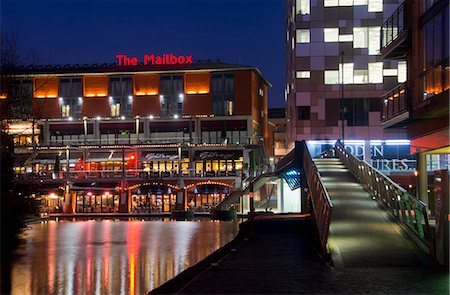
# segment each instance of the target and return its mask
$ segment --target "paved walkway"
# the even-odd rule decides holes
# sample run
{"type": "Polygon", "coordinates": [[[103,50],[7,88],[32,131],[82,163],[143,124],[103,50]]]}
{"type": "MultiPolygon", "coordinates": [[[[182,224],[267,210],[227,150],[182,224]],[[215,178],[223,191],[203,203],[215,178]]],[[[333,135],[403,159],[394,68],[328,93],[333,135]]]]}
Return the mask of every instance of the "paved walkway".
{"type": "Polygon", "coordinates": [[[152,293],[201,294],[383,294],[449,294],[449,272],[431,262],[421,249],[406,235],[401,227],[363,189],[338,159],[318,159],[316,163],[334,206],[330,230],[329,243],[333,265],[327,265],[321,261],[315,250],[312,219],[306,218],[263,219],[255,222],[255,237],[250,239],[237,238],[232,245],[221,250],[221,254],[210,257],[191,270],[189,275],[171,281],[152,293]]]}
{"type": "Polygon", "coordinates": [[[397,293],[406,294],[448,294],[448,273],[443,272],[440,268],[430,266],[424,267],[405,267],[377,266],[341,268],[334,268],[322,263],[311,242],[312,230],[312,224],[309,218],[289,219],[257,220],[255,227],[256,234],[254,238],[246,240],[242,239],[236,240],[234,245],[219,256],[203,261],[204,266],[190,274],[188,278],[182,276],[166,283],[163,287],[153,291],[154,294],[308,294],[348,294],[352,293],[391,294],[397,293]]]}

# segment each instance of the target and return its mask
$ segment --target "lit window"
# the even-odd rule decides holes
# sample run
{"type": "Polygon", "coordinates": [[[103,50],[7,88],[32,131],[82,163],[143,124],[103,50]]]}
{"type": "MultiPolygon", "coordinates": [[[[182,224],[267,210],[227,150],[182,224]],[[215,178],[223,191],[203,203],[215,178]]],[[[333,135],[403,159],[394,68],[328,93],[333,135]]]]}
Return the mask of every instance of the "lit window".
{"type": "Polygon", "coordinates": [[[296,78],[302,79],[303,78],[310,78],[310,71],[297,71],[296,74],[296,78]]]}
{"type": "Polygon", "coordinates": [[[339,35],[339,42],[352,42],[353,40],[353,35],[351,34],[347,35],[339,35]]]}
{"type": "Polygon", "coordinates": [[[383,72],[383,76],[397,76],[398,72],[397,74],[397,69],[384,69],[383,72]]]}
{"type": "Polygon", "coordinates": [[[324,73],[324,84],[339,84],[339,71],[337,70],[325,70],[324,73]]]}
{"type": "Polygon", "coordinates": [[[338,42],[339,40],[339,29],[337,28],[324,28],[324,42],[338,42]]]}
{"type": "MultiPolygon", "coordinates": [[[[344,84],[353,84],[353,72],[354,64],[352,63],[344,63],[343,66],[343,78],[344,84]]],[[[340,63],[339,68],[340,73],[342,73],[342,63],[341,65],[340,63]]],[[[342,82],[342,80],[340,77],[340,82],[342,82]]]]}
{"type": "Polygon", "coordinates": [[[376,62],[374,63],[370,63],[368,64],[369,78],[369,83],[383,83],[383,62],[376,62]]]}
{"type": "Polygon", "coordinates": [[[295,46],[294,40],[292,37],[291,42],[291,49],[294,50],[295,46]]]}
{"type": "Polygon", "coordinates": [[[233,101],[229,100],[224,102],[226,103],[226,114],[230,116],[233,115],[233,101]]]}
{"type": "Polygon", "coordinates": [[[287,30],[286,33],[286,38],[287,38],[286,40],[288,43],[289,39],[289,30],[287,30]]]}
{"type": "Polygon", "coordinates": [[[111,116],[114,117],[119,117],[120,115],[120,104],[118,103],[112,103],[111,106],[111,116]]]}
{"type": "Polygon", "coordinates": [[[264,93],[263,89],[260,88],[259,91],[259,95],[262,96],[264,95],[264,93]]]}
{"type": "Polygon", "coordinates": [[[296,11],[298,15],[299,13],[302,15],[310,14],[310,0],[296,0],[296,11]]]}
{"type": "Polygon", "coordinates": [[[310,30],[308,29],[299,29],[295,31],[297,32],[296,33],[297,43],[310,43],[310,30]]]}
{"type": "Polygon", "coordinates": [[[380,42],[381,34],[380,32],[381,28],[379,27],[369,27],[368,32],[368,51],[369,55],[376,55],[380,54],[380,42]]]}
{"type": "Polygon", "coordinates": [[[354,70],[354,84],[364,84],[368,83],[368,70],[362,69],[358,69],[360,70],[354,70]]]}
{"type": "Polygon", "coordinates": [[[338,0],[324,0],[324,7],[332,7],[337,6],[339,5],[338,0]]]}
{"type": "Polygon", "coordinates": [[[407,66],[406,61],[399,61],[398,64],[398,82],[401,83],[405,82],[407,79],[407,66]]]}
{"type": "Polygon", "coordinates": [[[353,0],[339,0],[339,6],[353,6],[353,0]]]}
{"type": "Polygon", "coordinates": [[[69,117],[70,115],[70,105],[62,105],[61,109],[62,113],[62,117],[69,117]]]}
{"type": "Polygon", "coordinates": [[[368,0],[368,12],[382,12],[383,10],[383,0],[368,0]]]}
{"type": "Polygon", "coordinates": [[[356,48],[367,48],[368,44],[367,39],[368,32],[367,27],[354,27],[353,30],[354,39],[353,40],[353,47],[356,48]]]}

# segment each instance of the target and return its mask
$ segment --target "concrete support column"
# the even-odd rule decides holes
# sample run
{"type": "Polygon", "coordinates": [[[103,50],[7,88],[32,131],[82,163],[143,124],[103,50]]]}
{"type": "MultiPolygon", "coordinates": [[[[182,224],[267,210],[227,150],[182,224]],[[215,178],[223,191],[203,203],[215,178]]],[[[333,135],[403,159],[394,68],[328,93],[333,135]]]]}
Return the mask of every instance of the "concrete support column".
{"type": "Polygon", "coordinates": [[[177,193],[176,197],[176,201],[175,208],[177,210],[185,210],[184,203],[184,189],[180,189],[177,193]]]}
{"type": "Polygon", "coordinates": [[[119,213],[128,213],[130,212],[131,202],[131,192],[130,190],[126,190],[122,192],[120,192],[119,207],[119,213]]]}
{"type": "Polygon", "coordinates": [[[150,137],[150,132],[149,121],[148,119],[144,119],[143,121],[143,125],[144,137],[146,140],[147,141],[150,137]]]}
{"type": "Polygon", "coordinates": [[[48,121],[44,121],[43,126],[43,131],[44,135],[43,137],[44,143],[42,144],[46,145],[49,145],[50,143],[51,134],[50,133],[49,123],[48,121]]]}
{"type": "Polygon", "coordinates": [[[76,210],[75,211],[76,205],[76,193],[75,191],[71,191],[68,189],[66,189],[64,197],[63,206],[63,213],[68,214],[74,214],[76,210]]]}
{"type": "Polygon", "coordinates": [[[93,123],[93,134],[94,138],[99,145],[101,142],[100,126],[100,122],[98,120],[94,120],[93,123]]]}
{"type": "Polygon", "coordinates": [[[428,183],[426,154],[422,153],[418,153],[417,156],[417,169],[418,173],[417,178],[417,195],[425,204],[429,205],[428,196],[428,183]]]}

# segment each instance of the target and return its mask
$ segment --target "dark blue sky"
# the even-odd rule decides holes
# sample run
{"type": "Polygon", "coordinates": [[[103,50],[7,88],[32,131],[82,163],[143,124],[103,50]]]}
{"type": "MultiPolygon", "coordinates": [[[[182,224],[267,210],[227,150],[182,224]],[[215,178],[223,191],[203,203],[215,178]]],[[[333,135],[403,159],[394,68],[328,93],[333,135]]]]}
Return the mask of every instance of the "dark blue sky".
{"type": "Polygon", "coordinates": [[[117,1],[97,0],[85,1],[63,0],[1,0],[1,27],[2,33],[8,32],[17,35],[20,50],[23,55],[31,52],[38,57],[38,62],[44,64],[93,63],[114,63],[116,54],[134,55],[141,58],[144,53],[168,53],[193,55],[195,59],[219,59],[224,62],[245,64],[258,67],[266,78],[274,85],[269,92],[269,107],[284,107],[283,91],[285,77],[284,66],[285,61],[284,54],[284,0],[179,0],[117,1]]]}

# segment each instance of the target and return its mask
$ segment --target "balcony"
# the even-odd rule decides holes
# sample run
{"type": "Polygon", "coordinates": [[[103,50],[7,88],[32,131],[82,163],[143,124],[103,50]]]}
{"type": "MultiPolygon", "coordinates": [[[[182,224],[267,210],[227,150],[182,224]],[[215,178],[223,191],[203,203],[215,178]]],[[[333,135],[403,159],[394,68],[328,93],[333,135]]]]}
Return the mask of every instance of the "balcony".
{"type": "Polygon", "coordinates": [[[407,85],[404,83],[397,86],[385,94],[381,97],[382,105],[381,120],[381,124],[383,128],[396,128],[405,126],[408,121],[410,117],[408,105],[408,92],[407,85]]]}
{"type": "Polygon", "coordinates": [[[408,19],[411,14],[411,4],[409,0],[405,0],[397,9],[386,21],[383,25],[381,29],[381,59],[396,59],[404,57],[407,51],[409,51],[411,39],[408,19]]]}

